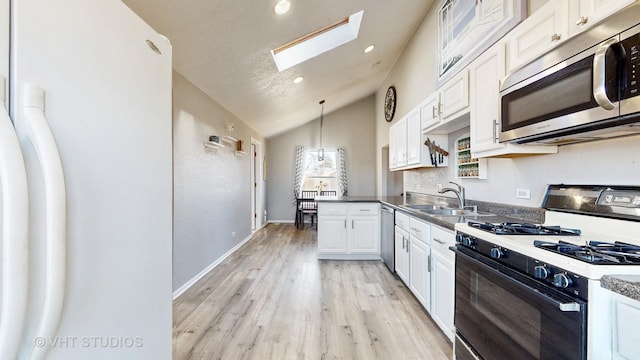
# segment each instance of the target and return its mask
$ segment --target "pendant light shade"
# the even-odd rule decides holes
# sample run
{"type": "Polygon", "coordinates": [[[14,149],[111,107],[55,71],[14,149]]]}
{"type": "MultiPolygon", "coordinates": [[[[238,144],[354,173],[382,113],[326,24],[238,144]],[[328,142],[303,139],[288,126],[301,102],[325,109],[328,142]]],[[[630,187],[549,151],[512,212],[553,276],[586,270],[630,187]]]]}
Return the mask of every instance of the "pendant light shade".
{"type": "Polygon", "coordinates": [[[324,105],[325,101],[324,99],[319,102],[321,106],[320,128],[320,147],[317,154],[319,162],[324,160],[324,150],[322,146],[322,137],[323,119],[324,105]]]}

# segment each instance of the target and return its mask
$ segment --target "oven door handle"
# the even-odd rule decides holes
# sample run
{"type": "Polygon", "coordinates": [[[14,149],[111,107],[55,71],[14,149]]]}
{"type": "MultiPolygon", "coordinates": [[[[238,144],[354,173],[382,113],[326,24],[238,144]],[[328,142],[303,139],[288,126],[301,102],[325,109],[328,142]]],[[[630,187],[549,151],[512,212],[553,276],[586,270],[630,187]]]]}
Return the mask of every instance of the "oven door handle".
{"type": "Polygon", "coordinates": [[[617,38],[612,38],[602,43],[602,44],[595,53],[593,63],[593,95],[596,102],[603,108],[607,110],[613,110],[617,105],[609,99],[606,92],[606,63],[605,59],[607,50],[614,44],[618,42],[617,38]]]}
{"type": "Polygon", "coordinates": [[[531,280],[517,272],[501,264],[489,259],[483,259],[481,260],[456,248],[455,251],[456,255],[465,257],[467,261],[474,262],[477,266],[481,266],[486,271],[494,272],[498,276],[515,283],[527,290],[530,294],[547,303],[552,305],[563,312],[582,312],[584,308],[584,303],[580,303],[576,301],[570,302],[563,301],[544,293],[528,284],[532,281],[531,280]],[[492,265],[488,264],[489,261],[492,265]]]}

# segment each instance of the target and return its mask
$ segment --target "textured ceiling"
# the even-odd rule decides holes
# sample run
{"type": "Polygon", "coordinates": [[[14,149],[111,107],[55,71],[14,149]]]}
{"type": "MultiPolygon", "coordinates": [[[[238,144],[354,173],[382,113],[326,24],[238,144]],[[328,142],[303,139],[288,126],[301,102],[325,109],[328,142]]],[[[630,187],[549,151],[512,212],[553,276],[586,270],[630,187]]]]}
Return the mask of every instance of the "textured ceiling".
{"type": "Polygon", "coordinates": [[[323,1],[291,0],[291,9],[287,14],[278,16],[272,11],[277,0],[188,0],[122,0],[133,10],[160,33],[168,37],[172,43],[174,68],[212,98],[262,135],[268,137],[298,126],[319,117],[320,109],[319,100],[326,99],[325,114],[374,93],[381,83],[431,5],[432,0],[329,0],[323,1]],[[269,51],[274,48],[346,17],[360,10],[364,12],[358,39],[279,73],[269,51]],[[363,48],[375,43],[376,49],[368,54],[363,54],[363,48]],[[297,76],[304,76],[304,81],[298,85],[292,82],[297,76]]]}

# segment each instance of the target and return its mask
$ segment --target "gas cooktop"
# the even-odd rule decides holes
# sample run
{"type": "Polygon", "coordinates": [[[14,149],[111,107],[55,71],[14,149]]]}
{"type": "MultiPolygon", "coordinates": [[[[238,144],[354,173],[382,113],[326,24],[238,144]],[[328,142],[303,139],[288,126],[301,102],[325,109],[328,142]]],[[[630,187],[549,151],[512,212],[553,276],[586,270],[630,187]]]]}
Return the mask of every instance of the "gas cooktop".
{"type": "Polygon", "coordinates": [[[497,235],[543,235],[566,236],[577,236],[581,234],[580,229],[571,229],[558,226],[553,226],[536,224],[507,222],[503,223],[493,223],[473,222],[469,222],[468,225],[497,235]]]}
{"type": "Polygon", "coordinates": [[[610,243],[608,242],[590,241],[583,245],[578,245],[562,241],[557,243],[544,241],[536,240],[534,246],[560,254],[592,264],[601,265],[640,265],[640,246],[619,242],[610,243]]]}

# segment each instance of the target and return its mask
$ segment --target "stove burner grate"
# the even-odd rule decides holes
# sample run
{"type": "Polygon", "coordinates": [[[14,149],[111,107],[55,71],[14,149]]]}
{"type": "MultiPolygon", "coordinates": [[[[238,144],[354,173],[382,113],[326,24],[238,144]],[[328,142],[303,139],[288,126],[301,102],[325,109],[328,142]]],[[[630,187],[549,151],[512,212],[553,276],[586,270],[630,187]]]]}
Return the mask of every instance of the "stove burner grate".
{"type": "Polygon", "coordinates": [[[559,226],[549,226],[527,223],[512,223],[514,222],[495,223],[469,222],[468,225],[472,227],[476,228],[499,235],[543,235],[566,236],[578,236],[582,232],[578,229],[563,228],[559,226]]]}
{"type": "Polygon", "coordinates": [[[640,246],[619,242],[612,243],[595,241],[591,241],[583,245],[576,245],[561,241],[558,243],[536,240],[534,246],[593,264],[614,265],[618,264],[623,265],[640,265],[640,246]]]}

